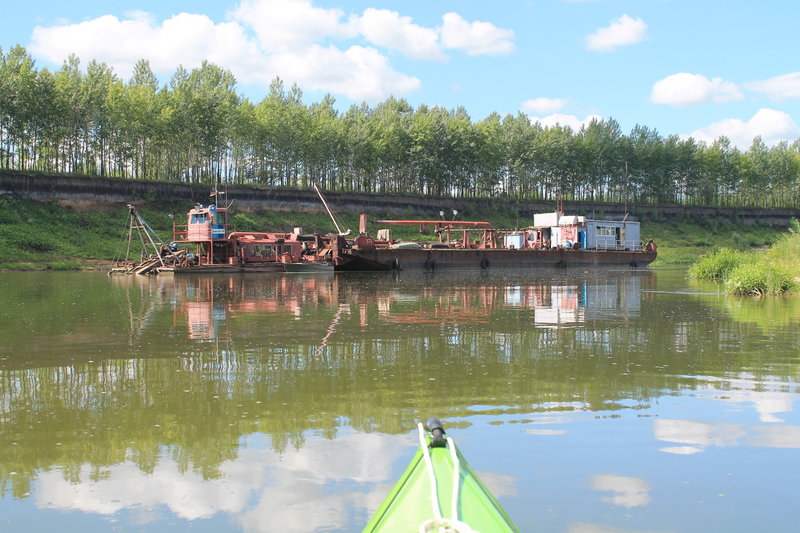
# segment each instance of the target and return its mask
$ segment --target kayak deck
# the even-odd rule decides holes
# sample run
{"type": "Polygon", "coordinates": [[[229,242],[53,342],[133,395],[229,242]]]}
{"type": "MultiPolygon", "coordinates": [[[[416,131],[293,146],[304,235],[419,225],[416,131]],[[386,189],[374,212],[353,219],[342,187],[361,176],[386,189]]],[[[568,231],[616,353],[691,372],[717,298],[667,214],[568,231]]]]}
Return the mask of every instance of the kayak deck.
{"type": "Polygon", "coordinates": [[[515,532],[519,531],[494,497],[471,468],[458,450],[451,438],[445,438],[442,430],[439,437],[434,433],[426,432],[420,423],[420,446],[403,475],[365,528],[363,532],[414,532],[418,531],[453,532],[515,532]]]}

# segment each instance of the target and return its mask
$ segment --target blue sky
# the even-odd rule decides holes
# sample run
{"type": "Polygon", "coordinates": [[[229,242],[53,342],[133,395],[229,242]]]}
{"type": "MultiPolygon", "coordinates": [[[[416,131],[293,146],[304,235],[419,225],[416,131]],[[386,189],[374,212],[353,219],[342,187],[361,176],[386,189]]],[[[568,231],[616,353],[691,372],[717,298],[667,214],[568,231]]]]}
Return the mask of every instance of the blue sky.
{"type": "Polygon", "coordinates": [[[798,59],[800,3],[792,0],[517,0],[476,1],[282,0],[171,0],[85,0],[73,3],[34,0],[5,3],[0,28],[0,48],[23,44],[41,67],[57,68],[70,53],[108,63],[125,80],[136,60],[146,57],[164,82],[180,63],[190,69],[206,58],[235,73],[241,93],[252,101],[261,100],[275,75],[302,88],[308,104],[330,92],[343,110],[355,101],[375,104],[391,96],[407,99],[413,105],[464,106],[475,122],[489,115],[523,112],[546,125],[561,123],[577,129],[593,117],[617,119],[626,134],[638,123],[655,129],[663,136],[675,134],[710,142],[723,134],[745,150],[757,134],[769,144],[800,139],[800,63],[798,59]]]}

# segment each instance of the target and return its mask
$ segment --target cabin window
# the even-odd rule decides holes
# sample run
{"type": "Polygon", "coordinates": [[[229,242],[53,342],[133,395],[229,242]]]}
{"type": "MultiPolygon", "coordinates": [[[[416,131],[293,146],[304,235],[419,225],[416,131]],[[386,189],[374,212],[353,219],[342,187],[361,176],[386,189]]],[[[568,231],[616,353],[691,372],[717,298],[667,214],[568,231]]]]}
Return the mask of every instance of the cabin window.
{"type": "Polygon", "coordinates": [[[613,226],[597,226],[596,236],[616,237],[617,228],[613,226]]]}
{"type": "Polygon", "coordinates": [[[206,222],[206,218],[205,214],[191,214],[190,224],[205,224],[206,222]]]}
{"type": "Polygon", "coordinates": [[[269,257],[273,255],[273,246],[270,244],[254,244],[247,247],[250,256],[261,257],[269,257]]]}

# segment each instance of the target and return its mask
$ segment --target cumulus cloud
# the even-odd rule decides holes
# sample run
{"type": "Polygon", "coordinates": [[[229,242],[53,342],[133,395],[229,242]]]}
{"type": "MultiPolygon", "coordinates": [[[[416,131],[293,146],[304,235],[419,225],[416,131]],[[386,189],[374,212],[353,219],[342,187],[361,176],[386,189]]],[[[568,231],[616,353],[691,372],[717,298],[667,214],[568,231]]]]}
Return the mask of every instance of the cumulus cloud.
{"type": "Polygon", "coordinates": [[[233,18],[254,31],[257,38],[266,51],[277,51],[307,46],[329,36],[347,34],[347,26],[341,22],[343,11],[336,9],[326,9],[315,7],[307,0],[242,0],[232,14],[233,18]]]}
{"type": "Polygon", "coordinates": [[[683,108],[706,103],[721,104],[737,100],[741,100],[743,96],[736,84],[717,77],[711,79],[699,74],[692,74],[683,72],[671,75],[658,81],[653,85],[651,93],[651,102],[665,104],[683,108]]]}
{"type": "Polygon", "coordinates": [[[384,50],[391,50],[416,59],[446,61],[445,50],[459,51],[471,55],[507,53],[513,49],[513,31],[501,29],[488,22],[468,21],[455,13],[445,13],[440,27],[427,28],[414,23],[411,18],[390,10],[369,8],[358,14],[347,14],[342,10],[316,7],[311,0],[240,0],[225,22],[217,22],[202,14],[180,13],[160,22],[144,12],[130,12],[122,20],[109,14],[76,24],[67,23],[34,29],[30,49],[34,55],[58,64],[73,53],[85,61],[95,59],[111,66],[124,78],[129,77],[136,62],[143,58],[149,60],[154,71],[162,75],[172,73],[179,64],[191,69],[208,60],[232,71],[239,81],[265,85],[278,76],[290,83],[298,83],[304,88],[329,92],[372,103],[393,95],[407,94],[421,87],[420,79],[393,69],[384,50]]]}
{"type": "Polygon", "coordinates": [[[586,48],[591,51],[604,52],[612,51],[622,46],[639,43],[646,38],[647,26],[641,18],[634,18],[624,13],[621,17],[613,20],[609,26],[601,28],[592,34],[586,37],[586,48]]]}
{"type": "Polygon", "coordinates": [[[367,8],[360,17],[353,17],[351,21],[363,37],[373,44],[397,51],[414,58],[435,60],[442,61],[446,59],[440,44],[439,35],[436,30],[413,24],[411,17],[401,16],[398,12],[382,9],[367,8]]]}
{"type": "Polygon", "coordinates": [[[510,53],[514,48],[513,42],[514,34],[513,30],[499,28],[490,23],[481,21],[469,22],[456,13],[450,12],[443,15],[442,42],[445,47],[451,49],[457,49],[463,51],[469,55],[496,55],[510,53]]]}
{"type": "Polygon", "coordinates": [[[773,145],[783,141],[790,141],[800,137],[800,129],[791,116],[784,112],[767,108],[761,108],[749,121],[733,118],[723,120],[692,132],[690,136],[697,140],[712,143],[720,137],[724,136],[731,140],[732,144],[741,149],[749,148],[754,138],[760,136],[766,145],[773,145]]]}
{"type": "Polygon", "coordinates": [[[574,131],[579,131],[582,127],[587,125],[594,120],[604,120],[601,116],[593,114],[589,115],[582,119],[574,115],[562,114],[557,113],[541,117],[531,116],[530,119],[532,123],[539,123],[544,127],[564,126],[570,128],[574,131]]]}
{"type": "MultiPolygon", "coordinates": [[[[378,101],[390,94],[406,94],[420,87],[421,81],[417,78],[400,73],[391,68],[387,57],[372,48],[355,46],[343,51],[335,47],[313,46],[295,53],[286,53],[274,56],[271,61],[274,67],[273,71],[279,73],[281,77],[296,82],[305,88],[343,94],[354,100],[378,101]]],[[[271,74],[266,73],[260,81],[267,83],[271,74]]]]}
{"type": "Polygon", "coordinates": [[[766,94],[770,98],[777,100],[796,99],[800,98],[800,72],[795,72],[770,78],[766,80],[748,83],[744,86],[750,90],[766,94]]]}
{"type": "Polygon", "coordinates": [[[57,64],[73,53],[84,60],[95,59],[111,65],[123,77],[129,76],[137,59],[148,58],[156,72],[171,72],[179,64],[189,67],[199,66],[203,58],[232,68],[256,62],[260,54],[254,44],[248,38],[240,25],[229,22],[217,24],[204,15],[181,13],[157,24],[145,13],[137,12],[129,15],[129,19],[121,20],[114,16],[107,15],[81,23],[50,27],[37,26],[33,29],[31,52],[57,64]]]}
{"type": "Polygon", "coordinates": [[[551,114],[561,110],[569,101],[565,99],[555,99],[541,97],[532,99],[523,102],[521,108],[524,113],[538,114],[551,114]]]}

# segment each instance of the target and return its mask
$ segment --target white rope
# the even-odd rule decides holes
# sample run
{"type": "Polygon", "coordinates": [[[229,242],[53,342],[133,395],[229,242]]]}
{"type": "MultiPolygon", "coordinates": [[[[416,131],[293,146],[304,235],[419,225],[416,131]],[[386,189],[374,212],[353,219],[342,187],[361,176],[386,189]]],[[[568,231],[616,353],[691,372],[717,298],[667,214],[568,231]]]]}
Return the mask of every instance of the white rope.
{"type": "Polygon", "coordinates": [[[419,533],[478,533],[467,524],[458,520],[458,506],[460,479],[460,462],[458,458],[453,438],[447,437],[447,441],[454,467],[453,482],[453,491],[451,505],[451,518],[443,518],[439,507],[437,483],[428,445],[422,423],[418,423],[419,439],[429,476],[431,488],[431,499],[434,518],[423,522],[419,527],[419,533]]]}
{"type": "Polygon", "coordinates": [[[451,518],[457,520],[458,520],[458,505],[459,497],[460,475],[460,465],[454,442],[451,437],[447,437],[447,443],[450,450],[450,454],[454,465],[453,472],[453,482],[451,506],[451,518]]]}
{"type": "Polygon", "coordinates": [[[433,513],[436,520],[441,520],[442,518],[441,511],[439,506],[437,484],[429,449],[428,448],[428,444],[425,438],[425,431],[422,423],[418,423],[419,433],[419,439],[429,476],[430,486],[431,484],[431,498],[433,513]]]}

